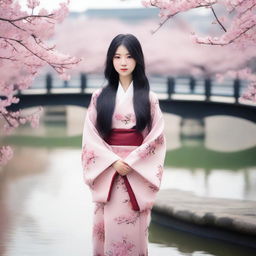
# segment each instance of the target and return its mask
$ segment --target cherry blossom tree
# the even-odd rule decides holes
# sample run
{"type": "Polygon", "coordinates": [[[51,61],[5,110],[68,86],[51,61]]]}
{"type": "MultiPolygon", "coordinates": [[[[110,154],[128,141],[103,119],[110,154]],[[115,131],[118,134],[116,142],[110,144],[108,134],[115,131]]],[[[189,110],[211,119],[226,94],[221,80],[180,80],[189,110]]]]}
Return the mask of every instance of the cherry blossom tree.
{"type": "MultiPolygon", "coordinates": [[[[218,25],[220,29],[219,35],[205,36],[199,36],[194,32],[191,33],[193,41],[199,44],[218,46],[222,46],[232,45],[234,51],[243,51],[251,47],[255,47],[256,39],[256,17],[255,13],[256,5],[256,0],[193,0],[189,1],[183,0],[152,0],[148,1],[142,1],[142,3],[146,8],[151,6],[159,8],[160,24],[153,32],[154,33],[169,20],[180,13],[195,9],[204,8],[210,9],[214,18],[213,23],[218,25]],[[219,17],[216,11],[217,7],[225,11],[223,16],[219,17]]],[[[250,82],[249,87],[242,97],[243,99],[247,99],[253,102],[256,102],[256,82],[255,75],[248,69],[234,71],[233,69],[227,74],[241,78],[247,78],[250,82]]]]}
{"type": "Polygon", "coordinates": [[[63,51],[69,51],[71,54],[85,57],[86,61],[81,61],[77,67],[73,72],[99,73],[103,72],[107,48],[113,37],[120,33],[131,33],[138,37],[142,45],[145,56],[146,64],[146,70],[149,75],[159,75],[163,76],[176,75],[185,75],[190,74],[196,76],[204,76],[211,77],[215,74],[232,69],[233,71],[242,67],[246,67],[248,62],[256,52],[249,48],[236,53],[236,59],[231,59],[233,52],[231,45],[224,47],[218,47],[213,51],[211,45],[201,45],[193,43],[188,35],[192,28],[190,24],[177,19],[175,24],[172,28],[168,24],[158,31],[157,34],[152,35],[150,32],[152,28],[156,24],[156,20],[147,20],[139,22],[135,24],[126,23],[119,20],[111,19],[87,18],[81,15],[77,18],[68,18],[57,28],[54,39],[58,46],[63,51]],[[82,33],[76,33],[75,27],[82,27],[82,33]],[[111,27],[111,30],[103,30],[102,27],[111,27]]]}
{"type": "MultiPolygon", "coordinates": [[[[32,127],[37,127],[39,120],[39,115],[42,109],[41,107],[34,113],[24,116],[21,110],[13,111],[9,109],[11,105],[20,101],[16,94],[20,90],[27,89],[31,84],[34,78],[43,66],[48,65],[54,70],[63,78],[68,79],[69,75],[67,71],[79,62],[80,59],[58,52],[55,45],[51,45],[45,41],[54,34],[56,24],[62,22],[68,13],[68,2],[64,2],[60,3],[59,8],[50,12],[40,7],[40,0],[27,0],[27,9],[23,8],[18,1],[12,0],[0,0],[0,74],[1,78],[0,83],[0,126],[1,134],[7,134],[20,125],[29,122],[32,127]]],[[[11,159],[13,152],[9,145],[0,147],[0,166],[3,165],[11,159]]]]}

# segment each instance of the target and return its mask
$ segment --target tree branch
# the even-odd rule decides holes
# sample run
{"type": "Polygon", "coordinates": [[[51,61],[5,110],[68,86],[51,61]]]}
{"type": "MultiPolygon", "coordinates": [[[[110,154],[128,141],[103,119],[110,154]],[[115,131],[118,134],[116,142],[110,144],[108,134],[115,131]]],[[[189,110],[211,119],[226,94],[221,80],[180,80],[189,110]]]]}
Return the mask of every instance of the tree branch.
{"type": "Polygon", "coordinates": [[[52,12],[51,14],[45,15],[29,15],[14,19],[8,19],[0,17],[0,20],[8,22],[16,22],[22,20],[27,20],[29,18],[52,18],[50,17],[54,15],[52,12]]]}
{"type": "Polygon", "coordinates": [[[221,27],[226,33],[227,31],[225,27],[224,27],[218,18],[213,8],[213,6],[210,7],[217,21],[221,27]]]}
{"type": "Polygon", "coordinates": [[[234,38],[229,40],[228,42],[224,43],[218,43],[214,42],[209,39],[208,38],[209,42],[203,42],[197,41],[197,43],[202,44],[214,45],[218,45],[222,46],[227,45],[232,43],[244,34],[251,29],[256,26],[256,24],[251,25],[253,26],[247,28],[235,37],[234,38]]]}
{"type": "MultiPolygon", "coordinates": [[[[152,34],[156,33],[168,20],[176,15],[181,12],[183,11],[177,11],[177,12],[167,15],[166,14],[166,18],[163,21],[159,23],[159,25],[156,29],[151,31],[152,34]]],[[[200,5],[193,7],[195,8],[208,7],[213,5],[211,4],[198,4],[200,5]]],[[[159,8],[157,4],[157,2],[153,3],[150,1],[151,6],[158,8],[159,8]]]]}
{"type": "Polygon", "coordinates": [[[68,65],[70,65],[78,63],[79,60],[75,61],[77,62],[63,63],[58,63],[50,62],[46,59],[42,57],[35,52],[31,50],[28,46],[23,43],[22,40],[14,39],[15,38],[0,37],[0,38],[4,38],[2,39],[13,41],[21,45],[22,46],[29,52],[33,55],[35,56],[44,62],[45,62],[49,65],[60,74],[63,72],[59,71],[64,68],[68,68],[68,65]]]}

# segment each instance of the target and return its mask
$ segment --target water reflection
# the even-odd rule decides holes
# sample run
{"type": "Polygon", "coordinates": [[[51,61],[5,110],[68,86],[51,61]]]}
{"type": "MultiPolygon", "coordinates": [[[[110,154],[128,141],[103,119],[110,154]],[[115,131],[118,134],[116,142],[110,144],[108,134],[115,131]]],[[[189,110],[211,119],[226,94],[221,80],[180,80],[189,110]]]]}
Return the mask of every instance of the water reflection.
{"type": "MultiPolygon", "coordinates": [[[[250,122],[236,118],[226,117],[210,117],[205,119],[204,124],[204,136],[198,136],[198,131],[201,133],[203,129],[196,127],[202,125],[202,122],[187,122],[192,130],[190,134],[188,127],[180,126],[181,119],[175,115],[165,114],[166,127],[165,132],[167,139],[167,146],[168,150],[165,165],[165,170],[161,188],[174,188],[192,191],[197,194],[203,196],[228,198],[252,200],[256,200],[256,125],[250,122]],[[181,137],[181,129],[183,129],[181,137]],[[196,134],[195,138],[192,134],[196,134]]],[[[81,134],[84,117],[86,110],[76,107],[68,107],[68,110],[63,112],[66,119],[64,124],[49,122],[48,118],[43,119],[39,129],[32,130],[33,134],[31,136],[31,129],[25,126],[20,128],[12,137],[7,138],[7,142],[16,145],[38,148],[72,148],[77,149],[81,147],[81,134]]]]}
{"type": "Polygon", "coordinates": [[[175,254],[175,250],[172,251],[172,253],[166,255],[208,255],[208,256],[212,255],[225,256],[229,255],[236,256],[241,256],[252,255],[256,252],[249,249],[245,249],[235,245],[216,240],[199,237],[195,235],[192,235],[188,233],[177,230],[170,229],[156,224],[152,221],[150,227],[149,239],[152,243],[156,243],[161,244],[164,246],[178,250],[179,254],[175,254]]]}
{"type": "MultiPolygon", "coordinates": [[[[93,206],[91,202],[91,194],[88,188],[83,184],[80,158],[81,134],[83,119],[85,111],[76,109],[76,115],[66,114],[69,118],[66,126],[61,125],[41,124],[40,129],[34,130],[26,126],[19,128],[13,136],[6,138],[6,142],[13,145],[15,152],[14,157],[10,163],[0,170],[0,256],[14,256],[47,255],[51,256],[66,255],[92,255],[91,237],[93,206]]],[[[223,136],[225,132],[229,133],[229,129],[219,129],[214,123],[214,119],[211,119],[212,127],[206,120],[204,139],[186,138],[180,139],[180,117],[165,115],[166,121],[166,133],[168,140],[168,151],[161,189],[174,188],[194,191],[198,195],[256,200],[256,149],[254,139],[255,126],[241,121],[240,126],[232,124],[233,128],[243,132],[237,141],[229,144],[239,134],[223,136]]],[[[179,231],[166,229],[157,225],[152,222],[149,231],[149,246],[150,256],[161,255],[170,255],[174,256],[191,255],[239,256],[254,255],[244,249],[225,243],[199,238],[179,231]]],[[[223,126],[229,127],[228,123],[223,126]]]]}
{"type": "MultiPolygon", "coordinates": [[[[16,153],[14,158],[1,173],[1,200],[0,217],[1,221],[0,238],[0,246],[1,256],[28,256],[36,255],[40,256],[77,255],[92,255],[91,237],[93,210],[90,191],[83,183],[81,178],[82,172],[80,164],[80,150],[70,149],[45,149],[15,146],[16,153]],[[22,159],[27,159],[24,163],[20,165],[22,159]]],[[[189,255],[223,255],[246,256],[247,251],[238,247],[211,240],[199,238],[179,231],[166,229],[151,222],[149,233],[149,246],[150,256],[161,255],[165,256],[170,255],[174,256],[189,255]]]]}
{"type": "MultiPolygon", "coordinates": [[[[92,214],[92,207],[90,193],[84,185],[81,179],[81,170],[79,152],[78,150],[48,150],[46,155],[44,150],[25,147],[19,150],[22,156],[39,156],[47,163],[47,167],[42,172],[38,172],[37,167],[30,169],[30,174],[27,173],[26,168],[20,167],[14,164],[9,165],[2,173],[1,178],[1,201],[3,206],[0,211],[4,220],[5,226],[1,228],[1,238],[0,245],[3,256],[55,255],[90,255],[90,234],[92,214]],[[13,173],[20,172],[20,179],[13,179],[13,173]]],[[[19,153],[16,153],[14,161],[20,157],[19,153]]],[[[37,161],[33,157],[30,161],[37,161]]]]}

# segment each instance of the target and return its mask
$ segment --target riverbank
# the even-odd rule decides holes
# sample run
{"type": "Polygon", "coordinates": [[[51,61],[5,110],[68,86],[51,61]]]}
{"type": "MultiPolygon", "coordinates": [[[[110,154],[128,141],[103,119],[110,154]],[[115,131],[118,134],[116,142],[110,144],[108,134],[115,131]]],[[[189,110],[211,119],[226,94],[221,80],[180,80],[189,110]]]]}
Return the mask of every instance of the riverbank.
{"type": "Polygon", "coordinates": [[[217,198],[202,197],[196,195],[191,192],[172,189],[159,190],[155,204],[152,210],[152,220],[158,224],[204,237],[218,239],[249,247],[256,249],[256,201],[240,200],[217,198]]]}

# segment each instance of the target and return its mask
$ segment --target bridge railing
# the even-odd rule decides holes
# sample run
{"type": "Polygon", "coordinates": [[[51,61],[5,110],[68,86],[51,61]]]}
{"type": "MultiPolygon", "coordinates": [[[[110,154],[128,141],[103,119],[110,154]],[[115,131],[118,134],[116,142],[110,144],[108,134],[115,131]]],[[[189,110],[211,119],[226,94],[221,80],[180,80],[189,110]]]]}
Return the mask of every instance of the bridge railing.
{"type": "MultiPolygon", "coordinates": [[[[157,76],[153,76],[149,78],[150,85],[152,90],[158,93],[166,95],[169,100],[175,95],[200,95],[204,96],[206,101],[209,101],[211,96],[221,96],[228,97],[233,99],[235,103],[239,103],[239,98],[242,94],[247,85],[245,81],[237,79],[233,80],[223,80],[222,82],[218,82],[215,80],[210,78],[206,78],[189,76],[179,76],[175,77],[171,76],[163,77],[157,76]]],[[[37,88],[46,89],[47,94],[53,93],[53,89],[60,88],[58,89],[77,88],[79,93],[84,93],[93,91],[95,89],[103,86],[105,82],[103,77],[98,75],[89,75],[85,73],[81,73],[77,75],[73,76],[71,80],[67,81],[60,80],[57,76],[53,76],[53,75],[49,73],[45,75],[47,76],[37,78],[31,88],[37,88]]]]}
{"type": "Polygon", "coordinates": [[[172,95],[177,94],[175,93],[183,94],[204,95],[206,101],[209,101],[211,96],[219,96],[230,97],[234,99],[235,103],[239,103],[239,98],[242,94],[246,87],[246,82],[239,79],[231,80],[224,81],[220,83],[214,80],[209,78],[204,78],[206,79],[201,78],[197,79],[193,77],[187,77],[182,79],[187,81],[181,81],[180,82],[181,78],[167,77],[167,90],[168,98],[171,99],[172,95]]]}

